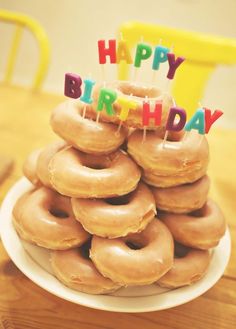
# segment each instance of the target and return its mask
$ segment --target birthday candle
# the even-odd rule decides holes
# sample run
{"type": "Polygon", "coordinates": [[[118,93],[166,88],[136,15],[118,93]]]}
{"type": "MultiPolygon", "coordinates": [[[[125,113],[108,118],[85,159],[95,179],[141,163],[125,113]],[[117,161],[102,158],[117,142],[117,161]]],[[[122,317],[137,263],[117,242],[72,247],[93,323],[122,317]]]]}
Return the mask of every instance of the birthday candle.
{"type": "Polygon", "coordinates": [[[91,79],[86,79],[83,81],[85,86],[84,85],[84,90],[83,94],[80,99],[81,101],[85,103],[90,104],[94,101],[93,100],[91,97],[92,90],[95,83],[95,81],[91,79]]]}
{"type": "Polygon", "coordinates": [[[184,128],[186,121],[186,112],[184,109],[177,107],[174,107],[170,108],[168,117],[166,125],[166,130],[169,131],[180,131],[184,128]],[[178,115],[179,119],[177,123],[176,121],[176,118],[178,115]]]}
{"type": "Polygon", "coordinates": [[[168,53],[167,56],[169,64],[169,70],[167,76],[168,79],[172,80],[174,77],[176,70],[181,64],[185,59],[184,57],[179,57],[176,59],[175,60],[175,55],[172,53],[168,53]]]}
{"type": "Polygon", "coordinates": [[[155,125],[158,126],[161,124],[162,110],[162,103],[160,102],[156,102],[155,105],[154,111],[151,111],[150,108],[150,104],[149,102],[145,100],[143,103],[142,121],[144,127],[145,126],[149,126],[149,122],[151,118],[155,120],[155,125]]]}
{"type": "Polygon", "coordinates": [[[117,96],[116,92],[110,89],[106,88],[101,88],[98,100],[97,111],[100,112],[105,108],[108,115],[114,115],[115,113],[113,109],[112,105],[115,101],[117,97],[117,96]]]}
{"type": "Polygon", "coordinates": [[[99,61],[100,64],[106,64],[106,57],[109,57],[110,59],[110,63],[116,63],[116,40],[114,39],[110,39],[112,40],[108,40],[108,46],[106,49],[105,44],[105,40],[99,40],[98,43],[99,61]]]}
{"type": "Polygon", "coordinates": [[[141,65],[142,60],[146,60],[147,59],[151,56],[152,52],[152,48],[148,45],[144,43],[140,43],[137,45],[135,58],[134,65],[137,68],[139,68],[141,65]]]}
{"type": "Polygon", "coordinates": [[[129,112],[131,109],[134,110],[137,108],[137,102],[134,101],[126,98],[118,97],[117,102],[121,107],[121,112],[120,110],[119,118],[121,121],[125,121],[127,119],[129,112]]]}
{"type": "Polygon", "coordinates": [[[122,39],[118,43],[117,51],[116,55],[117,59],[117,64],[119,64],[122,60],[126,62],[128,64],[132,64],[133,62],[128,46],[126,41],[122,39]]]}
{"type": "Polygon", "coordinates": [[[76,74],[70,73],[66,73],[65,75],[64,94],[65,96],[76,99],[80,97],[82,92],[81,89],[82,80],[80,76],[76,74]]]}
{"type": "Polygon", "coordinates": [[[155,70],[159,70],[160,64],[166,62],[168,59],[167,54],[169,51],[170,50],[166,47],[159,45],[155,48],[153,61],[152,65],[152,69],[155,70]]]}
{"type": "Polygon", "coordinates": [[[204,108],[205,116],[205,132],[207,135],[212,125],[217,119],[223,115],[223,112],[220,110],[215,110],[213,114],[211,114],[211,110],[206,108],[204,108]]]}
{"type": "Polygon", "coordinates": [[[184,128],[185,131],[198,130],[196,131],[200,132],[198,133],[203,135],[205,132],[205,123],[204,110],[201,108],[199,108],[194,114],[191,119],[187,122],[184,128]]]}

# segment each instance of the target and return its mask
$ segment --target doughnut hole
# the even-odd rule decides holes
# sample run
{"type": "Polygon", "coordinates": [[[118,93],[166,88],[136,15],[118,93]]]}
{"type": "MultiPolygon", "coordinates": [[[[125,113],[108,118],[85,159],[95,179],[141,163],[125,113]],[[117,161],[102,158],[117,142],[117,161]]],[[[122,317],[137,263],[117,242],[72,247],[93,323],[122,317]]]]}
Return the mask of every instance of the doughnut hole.
{"type": "Polygon", "coordinates": [[[51,215],[57,218],[59,218],[64,219],[69,217],[69,214],[65,211],[59,208],[54,207],[49,210],[49,211],[51,215]]]}
{"type": "Polygon", "coordinates": [[[91,155],[84,154],[82,158],[82,165],[91,169],[99,170],[106,169],[110,166],[111,162],[112,161],[108,158],[110,157],[103,157],[99,156],[91,155]]]}
{"type": "Polygon", "coordinates": [[[209,209],[208,209],[206,204],[201,208],[196,210],[190,213],[191,216],[194,217],[199,218],[207,216],[209,213],[209,209]]]}
{"type": "Polygon", "coordinates": [[[138,250],[142,249],[147,246],[148,242],[149,241],[145,240],[142,236],[142,238],[137,234],[134,235],[129,237],[128,235],[126,238],[124,238],[125,245],[130,249],[133,250],[138,250]]]}
{"type": "Polygon", "coordinates": [[[174,257],[177,258],[181,258],[185,257],[188,253],[189,252],[189,248],[184,246],[179,243],[175,241],[174,246],[174,257]]]}
{"type": "Polygon", "coordinates": [[[123,82],[118,85],[118,90],[119,90],[125,95],[131,95],[140,98],[145,98],[146,96],[149,98],[155,98],[161,95],[161,91],[157,88],[153,86],[144,86],[140,84],[127,82],[123,82]]]}
{"type": "Polygon", "coordinates": [[[131,193],[127,194],[122,196],[110,198],[105,199],[105,202],[111,205],[117,205],[115,206],[121,205],[125,205],[129,203],[130,202],[131,194],[131,193]]]}
{"type": "Polygon", "coordinates": [[[90,239],[84,243],[80,248],[80,253],[83,258],[87,260],[90,260],[89,254],[90,254],[91,243],[91,239],[90,239]]]}

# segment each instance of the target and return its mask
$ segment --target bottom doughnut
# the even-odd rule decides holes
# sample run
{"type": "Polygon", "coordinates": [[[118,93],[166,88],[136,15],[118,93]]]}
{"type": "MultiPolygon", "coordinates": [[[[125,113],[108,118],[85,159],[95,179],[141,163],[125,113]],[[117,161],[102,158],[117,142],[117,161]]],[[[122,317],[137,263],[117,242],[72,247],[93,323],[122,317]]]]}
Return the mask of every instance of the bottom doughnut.
{"type": "Polygon", "coordinates": [[[171,288],[175,288],[183,286],[192,284],[201,279],[205,275],[209,265],[211,257],[209,250],[201,250],[188,248],[176,243],[175,246],[175,252],[174,263],[171,269],[163,276],[157,281],[157,284],[163,287],[171,288]]]}
{"type": "Polygon", "coordinates": [[[107,294],[118,290],[121,286],[107,278],[103,277],[98,271],[91,260],[89,258],[89,251],[90,243],[88,242],[79,248],[63,251],[55,251],[51,252],[51,263],[55,276],[64,284],[70,288],[83,292],[93,294],[107,294]]]}

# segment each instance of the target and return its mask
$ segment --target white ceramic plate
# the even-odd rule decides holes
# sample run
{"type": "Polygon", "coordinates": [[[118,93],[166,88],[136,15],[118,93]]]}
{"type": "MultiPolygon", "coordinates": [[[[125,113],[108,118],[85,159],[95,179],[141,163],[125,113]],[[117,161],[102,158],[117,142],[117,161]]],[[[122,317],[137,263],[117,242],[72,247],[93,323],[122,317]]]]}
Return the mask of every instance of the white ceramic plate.
{"type": "Polygon", "coordinates": [[[32,186],[25,178],[21,178],[12,188],[7,195],[2,205],[0,216],[0,224],[1,236],[4,246],[10,257],[17,267],[31,280],[42,288],[55,295],[69,301],[92,308],[110,311],[123,312],[144,312],[162,310],[180,305],[192,300],[201,295],[214,285],[218,281],[222,275],[228,262],[230,254],[230,236],[228,230],[218,246],[214,249],[210,266],[208,272],[204,278],[193,285],[172,290],[163,289],[155,285],[141,287],[123,288],[112,295],[94,295],[77,292],[66,287],[59,282],[52,274],[49,259],[49,252],[45,249],[37,247],[21,241],[12,225],[12,210],[13,206],[20,195],[32,187],[32,186]]]}

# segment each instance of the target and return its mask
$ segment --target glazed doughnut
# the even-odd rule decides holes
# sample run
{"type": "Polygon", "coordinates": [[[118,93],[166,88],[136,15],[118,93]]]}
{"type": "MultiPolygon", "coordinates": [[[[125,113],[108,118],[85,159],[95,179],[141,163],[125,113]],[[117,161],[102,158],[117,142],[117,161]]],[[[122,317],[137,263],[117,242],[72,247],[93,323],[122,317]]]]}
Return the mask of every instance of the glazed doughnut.
{"type": "Polygon", "coordinates": [[[108,239],[102,238],[95,235],[93,236],[91,245],[90,256],[100,273],[114,281],[124,285],[143,285],[150,284],[156,281],[162,276],[171,268],[173,264],[174,247],[172,237],[167,227],[159,220],[155,218],[141,233],[135,234],[137,233],[131,234],[124,238],[108,239]]]}
{"type": "Polygon", "coordinates": [[[211,257],[209,250],[202,250],[187,248],[183,246],[179,245],[175,250],[174,263],[172,267],[165,275],[160,278],[157,282],[160,286],[170,288],[177,288],[183,286],[190,285],[199,280],[205,275],[209,265],[211,257]],[[176,252],[176,249],[180,249],[180,251],[176,252]]]}
{"type": "Polygon", "coordinates": [[[127,195],[116,198],[104,199],[78,199],[72,198],[72,208],[77,219],[88,232],[102,237],[115,238],[125,236],[130,233],[134,233],[142,231],[150,222],[154,217],[156,213],[155,205],[155,201],[149,188],[143,183],[139,183],[136,190],[127,195]]]}
{"type": "Polygon", "coordinates": [[[37,164],[38,159],[40,154],[42,150],[41,149],[37,149],[32,152],[29,155],[26,159],[23,165],[23,173],[26,178],[34,185],[36,186],[40,186],[41,184],[41,183],[38,176],[36,172],[37,164]]]}
{"type": "Polygon", "coordinates": [[[67,145],[64,141],[60,140],[57,141],[52,143],[46,146],[40,153],[38,158],[37,163],[36,169],[37,175],[44,186],[52,188],[50,181],[49,169],[49,165],[50,161],[55,154],[67,146],[67,145]]]}
{"type": "Polygon", "coordinates": [[[152,191],[155,199],[157,208],[163,210],[173,213],[189,213],[195,210],[202,208],[206,201],[210,185],[210,179],[206,175],[201,178],[195,182],[167,188],[162,188],[152,187],[152,191]]]}
{"type": "Polygon", "coordinates": [[[225,219],[220,209],[216,203],[209,199],[204,206],[200,209],[193,212],[189,214],[179,214],[163,213],[159,214],[159,216],[169,229],[173,236],[176,241],[186,246],[199,249],[208,249],[216,246],[225,233],[226,227],[225,219]]]}
{"type": "Polygon", "coordinates": [[[111,280],[102,276],[98,271],[91,260],[90,260],[88,256],[89,252],[87,245],[87,243],[81,247],[69,250],[63,251],[51,251],[51,263],[55,276],[64,284],[70,288],[83,292],[93,294],[105,294],[113,292],[120,288],[120,285],[111,281],[111,280]]]}
{"type": "MultiPolygon", "coordinates": [[[[54,110],[51,116],[51,125],[55,133],[67,141],[67,142],[85,153],[89,153],[97,155],[106,154],[110,153],[118,149],[121,144],[123,144],[128,132],[126,128],[122,127],[118,130],[116,125],[109,123],[99,122],[86,118],[88,117],[83,118],[82,113],[85,105],[81,102],[73,103],[67,102],[62,104],[54,110]]],[[[87,106],[86,112],[89,112],[89,106],[87,106]]]]}
{"type": "Polygon", "coordinates": [[[89,234],[85,231],[80,223],[75,220],[71,207],[70,199],[62,196],[55,192],[45,187],[29,191],[19,198],[14,207],[13,212],[13,223],[17,231],[21,238],[29,242],[45,248],[51,249],[62,250],[79,246],[85,242],[89,238],[89,234]]]}
{"type": "MultiPolygon", "coordinates": [[[[130,110],[127,120],[125,120],[123,124],[127,126],[136,128],[143,129],[142,117],[143,109],[143,103],[147,95],[151,110],[156,102],[163,102],[162,113],[162,124],[158,128],[155,124],[154,120],[150,120],[149,125],[147,129],[163,130],[167,120],[169,109],[174,105],[172,97],[170,95],[164,94],[157,88],[153,86],[144,85],[140,85],[136,83],[128,81],[118,81],[106,84],[106,88],[114,90],[117,94],[117,98],[121,97],[126,98],[137,103],[137,108],[134,110],[130,110]]],[[[100,112],[99,119],[106,122],[113,122],[119,125],[120,121],[119,116],[121,107],[116,100],[113,104],[113,108],[116,114],[111,116],[104,111],[100,112]]],[[[94,106],[89,109],[89,112],[93,112],[93,116],[97,115],[96,108],[98,99],[100,91],[102,85],[95,85],[93,92],[94,106]]]]}
{"type": "Polygon", "coordinates": [[[143,180],[149,184],[158,187],[170,187],[193,182],[205,175],[207,168],[209,157],[209,149],[207,141],[205,137],[196,133],[193,131],[187,134],[183,141],[182,137],[179,141],[168,141],[167,140],[163,148],[163,140],[155,131],[147,131],[145,140],[143,140],[143,131],[137,130],[129,136],[128,143],[128,152],[143,169],[143,180]]]}
{"type": "Polygon", "coordinates": [[[98,156],[86,154],[72,147],[68,147],[54,155],[49,164],[50,176],[50,181],[53,187],[60,193],[71,197],[86,198],[105,198],[127,194],[136,188],[141,176],[140,170],[133,160],[125,153],[119,150],[108,155],[98,156]]]}

